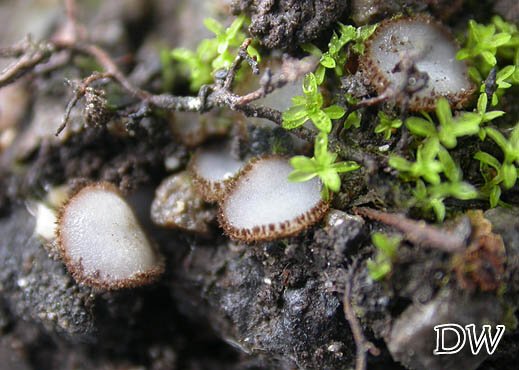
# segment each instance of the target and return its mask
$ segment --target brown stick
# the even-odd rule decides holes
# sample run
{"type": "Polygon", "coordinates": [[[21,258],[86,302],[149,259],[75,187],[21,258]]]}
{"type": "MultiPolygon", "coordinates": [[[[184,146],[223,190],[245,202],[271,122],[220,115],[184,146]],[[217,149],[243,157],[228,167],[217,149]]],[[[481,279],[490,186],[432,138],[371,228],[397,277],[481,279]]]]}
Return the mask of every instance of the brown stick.
{"type": "Polygon", "coordinates": [[[417,221],[410,219],[403,215],[399,214],[395,214],[378,211],[370,208],[361,207],[355,209],[355,213],[361,216],[366,217],[393,227],[404,233],[404,238],[415,244],[420,245],[427,246],[447,252],[454,253],[463,251],[466,247],[465,237],[453,234],[443,229],[427,224],[423,221],[417,221]]]}
{"type": "Polygon", "coordinates": [[[372,343],[366,340],[359,321],[351,304],[351,280],[353,271],[355,271],[358,260],[351,265],[346,283],[343,300],[343,309],[345,317],[349,324],[356,346],[356,353],[355,370],[365,370],[367,365],[367,353],[368,351],[376,356],[380,353],[379,349],[375,347],[372,343]]]}
{"type": "Polygon", "coordinates": [[[12,48],[5,48],[0,51],[1,56],[11,57],[20,55],[21,50],[23,47],[24,51],[17,61],[2,71],[0,75],[0,88],[10,84],[32,71],[36,66],[47,61],[55,50],[51,44],[32,44],[31,39],[27,39],[19,45],[16,45],[12,48]]]}

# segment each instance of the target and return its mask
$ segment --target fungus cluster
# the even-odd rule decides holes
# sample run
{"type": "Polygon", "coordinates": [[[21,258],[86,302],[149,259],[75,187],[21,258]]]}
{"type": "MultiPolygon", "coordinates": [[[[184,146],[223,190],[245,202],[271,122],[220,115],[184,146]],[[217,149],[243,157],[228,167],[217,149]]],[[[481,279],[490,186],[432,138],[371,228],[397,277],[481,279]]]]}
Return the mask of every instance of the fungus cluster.
{"type": "Polygon", "coordinates": [[[146,235],[129,205],[114,186],[108,183],[96,183],[84,187],[69,199],[60,212],[58,219],[57,237],[61,255],[70,273],[78,282],[104,289],[114,289],[139,286],[153,281],[163,270],[163,261],[146,235]]]}
{"type": "MultiPolygon", "coordinates": [[[[454,108],[460,108],[466,103],[474,91],[474,87],[469,78],[465,63],[456,59],[457,46],[452,37],[444,27],[428,16],[421,15],[409,18],[398,18],[385,21],[381,23],[366,44],[366,51],[360,62],[362,71],[371,82],[374,88],[379,94],[383,94],[389,87],[397,91],[407,84],[407,89],[412,90],[416,84],[417,91],[412,94],[408,102],[410,110],[433,110],[439,97],[446,97],[454,108]],[[412,65],[420,73],[427,74],[428,78],[424,81],[418,81],[415,77],[406,75],[412,65]],[[419,83],[424,83],[423,88],[418,88],[419,83]]],[[[400,104],[406,97],[396,96],[400,104]]]]}
{"type": "Polygon", "coordinates": [[[191,161],[188,172],[170,176],[157,189],[151,212],[154,223],[161,226],[179,228],[205,235],[213,215],[202,200],[218,203],[218,220],[225,233],[233,239],[248,242],[271,240],[295,235],[320,220],[325,214],[329,205],[321,199],[322,182],[317,178],[301,183],[289,182],[288,177],[293,169],[286,158],[281,156],[256,157],[246,164],[233,158],[230,151],[221,146],[212,146],[198,151],[191,161]],[[198,198],[194,197],[193,191],[190,187],[191,177],[198,198]]]}

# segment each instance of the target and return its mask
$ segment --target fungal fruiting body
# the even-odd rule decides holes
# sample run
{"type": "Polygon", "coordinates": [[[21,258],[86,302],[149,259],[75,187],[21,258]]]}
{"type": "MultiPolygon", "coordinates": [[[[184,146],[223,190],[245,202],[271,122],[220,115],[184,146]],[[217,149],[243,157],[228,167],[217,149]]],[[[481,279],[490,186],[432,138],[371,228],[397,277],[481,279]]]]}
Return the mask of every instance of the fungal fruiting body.
{"type": "MultiPolygon", "coordinates": [[[[457,46],[446,29],[430,17],[421,15],[409,18],[397,18],[382,22],[367,42],[365,53],[360,61],[361,68],[379,94],[383,93],[390,87],[397,90],[408,84],[408,89],[413,90],[413,83],[418,84],[425,82],[425,86],[412,94],[408,102],[410,110],[433,110],[439,97],[446,97],[454,108],[461,108],[468,100],[474,91],[474,87],[469,78],[466,64],[456,59],[457,46]],[[406,66],[399,65],[406,60],[408,68],[414,62],[417,71],[428,75],[428,79],[424,81],[417,81],[413,77],[406,79],[406,66]]],[[[405,98],[396,96],[398,101],[405,98]]]]}
{"type": "Polygon", "coordinates": [[[192,179],[187,170],[168,177],[162,181],[155,193],[155,197],[152,203],[151,210],[151,218],[154,223],[160,226],[180,229],[205,235],[209,234],[210,230],[210,225],[214,220],[216,216],[213,208],[209,208],[208,206],[193,189],[192,183],[192,179]]]}
{"type": "Polygon", "coordinates": [[[35,231],[35,235],[41,238],[44,242],[49,242],[54,239],[55,235],[56,223],[57,218],[54,210],[45,204],[41,202],[35,204],[34,214],[36,218],[35,231]]]}
{"type": "Polygon", "coordinates": [[[53,255],[55,254],[54,248],[53,248],[56,235],[57,214],[60,207],[65,203],[68,198],[68,189],[66,185],[49,188],[44,200],[36,201],[30,201],[26,203],[29,211],[36,219],[34,234],[42,241],[44,246],[48,247],[48,251],[53,255]]]}
{"type": "Polygon", "coordinates": [[[146,284],[154,280],[163,270],[162,260],[146,236],[133,211],[115,187],[108,183],[97,183],[84,187],[72,197],[68,201],[62,209],[58,219],[58,241],[61,255],[69,271],[78,282],[104,289],[114,289],[138,286],[146,284]]]}
{"type": "Polygon", "coordinates": [[[251,161],[243,170],[238,179],[234,181],[228,193],[220,205],[219,221],[225,232],[232,238],[248,242],[264,240],[271,240],[291,236],[314,224],[322,218],[328,209],[328,204],[321,199],[321,192],[322,184],[318,178],[298,183],[288,181],[288,176],[293,170],[286,158],[275,156],[270,156],[251,161]]]}
{"type": "Polygon", "coordinates": [[[227,144],[220,144],[199,149],[193,157],[190,163],[190,168],[193,178],[193,182],[197,191],[204,200],[209,202],[213,202],[221,199],[226,192],[228,186],[241,170],[245,163],[233,156],[227,144]]]}

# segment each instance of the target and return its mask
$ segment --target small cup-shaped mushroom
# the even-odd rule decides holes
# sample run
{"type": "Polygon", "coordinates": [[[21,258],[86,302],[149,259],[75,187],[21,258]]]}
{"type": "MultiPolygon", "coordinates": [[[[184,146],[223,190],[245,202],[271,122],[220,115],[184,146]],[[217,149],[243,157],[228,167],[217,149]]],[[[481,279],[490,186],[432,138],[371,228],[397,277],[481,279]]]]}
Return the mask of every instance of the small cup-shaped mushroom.
{"type": "Polygon", "coordinates": [[[199,149],[192,158],[189,166],[193,177],[193,182],[195,189],[206,202],[214,202],[220,200],[225,194],[230,183],[239,173],[245,162],[235,158],[232,154],[228,144],[216,144],[199,149]]]}
{"type": "MultiPolygon", "coordinates": [[[[457,45],[448,31],[440,24],[428,16],[421,15],[408,18],[403,17],[391,19],[381,23],[366,44],[366,50],[360,61],[362,71],[379,94],[384,94],[389,87],[398,92],[405,86],[410,95],[409,108],[414,111],[425,110],[434,110],[436,101],[441,97],[446,97],[454,108],[460,108],[468,101],[474,91],[474,86],[468,76],[468,71],[465,63],[456,59],[457,45]],[[414,64],[418,74],[427,74],[428,78],[421,78],[408,73],[414,64]]],[[[401,104],[407,97],[403,94],[397,94],[396,98],[401,104]]]]}
{"type": "Polygon", "coordinates": [[[109,183],[95,183],[84,187],[68,200],[60,212],[57,231],[60,253],[71,275],[80,283],[104,289],[113,289],[126,288],[144,285],[151,282],[163,272],[163,261],[146,235],[129,205],[116,188],[109,183]]]}
{"type": "Polygon", "coordinates": [[[298,183],[288,181],[288,176],[293,169],[286,158],[275,156],[268,156],[251,161],[233,183],[224,200],[220,203],[219,221],[226,234],[234,239],[247,242],[273,240],[294,235],[313,225],[323,217],[328,208],[328,204],[322,200],[321,195],[322,184],[318,178],[298,183]]]}
{"type": "Polygon", "coordinates": [[[193,188],[191,175],[186,170],[177,174],[172,175],[163,180],[156,190],[154,199],[151,208],[151,219],[156,225],[184,230],[207,236],[210,234],[210,226],[217,216],[214,208],[203,201],[193,188]]]}

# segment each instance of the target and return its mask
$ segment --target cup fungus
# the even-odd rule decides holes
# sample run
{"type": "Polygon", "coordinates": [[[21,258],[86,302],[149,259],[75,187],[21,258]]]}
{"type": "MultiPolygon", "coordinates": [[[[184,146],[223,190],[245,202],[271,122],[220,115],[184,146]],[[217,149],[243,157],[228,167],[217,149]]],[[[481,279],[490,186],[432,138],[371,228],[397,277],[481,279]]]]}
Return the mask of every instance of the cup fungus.
{"type": "Polygon", "coordinates": [[[232,183],[226,196],[220,205],[219,221],[226,234],[235,239],[247,242],[271,240],[294,235],[320,220],[328,210],[328,204],[321,199],[321,192],[322,184],[318,178],[299,183],[289,182],[288,175],[293,169],[286,158],[275,156],[268,156],[251,161],[243,170],[237,179],[232,183]]]}
{"type": "Polygon", "coordinates": [[[84,187],[69,199],[60,212],[58,219],[57,237],[61,256],[72,276],[80,283],[103,289],[115,289],[139,286],[149,283],[159,276],[163,270],[163,261],[146,236],[133,211],[115,187],[109,183],[95,183],[84,187]]]}
{"type": "Polygon", "coordinates": [[[160,184],[155,193],[155,197],[152,203],[151,210],[151,218],[154,223],[160,226],[179,229],[206,235],[210,234],[210,224],[215,220],[216,216],[214,209],[209,207],[194,190],[192,184],[192,179],[187,170],[168,177],[160,184]]]}
{"type": "Polygon", "coordinates": [[[54,257],[58,254],[55,247],[57,217],[58,211],[68,199],[68,187],[64,185],[47,188],[47,193],[44,199],[37,201],[29,200],[26,202],[26,206],[30,214],[35,217],[35,224],[34,235],[40,239],[50,255],[54,257]]]}
{"type": "MultiPolygon", "coordinates": [[[[428,79],[425,86],[412,94],[408,102],[409,108],[414,111],[425,110],[434,110],[437,99],[441,97],[446,97],[454,108],[461,108],[468,100],[475,90],[468,76],[467,67],[465,63],[456,59],[457,45],[447,30],[429,16],[420,15],[410,18],[402,17],[383,21],[377,28],[366,44],[366,51],[360,61],[361,69],[379,94],[384,94],[389,87],[399,92],[407,83],[409,89],[413,90],[414,85],[419,86],[420,81],[410,75],[406,82],[405,66],[399,65],[413,63],[417,70],[428,75],[428,79]]],[[[397,102],[402,103],[405,96],[397,94],[397,102]]]]}
{"type": "Polygon", "coordinates": [[[235,178],[245,164],[244,162],[235,158],[232,154],[227,144],[219,144],[199,149],[193,157],[190,163],[190,168],[193,178],[193,183],[197,191],[205,201],[212,202],[222,199],[232,179],[235,178]]]}

